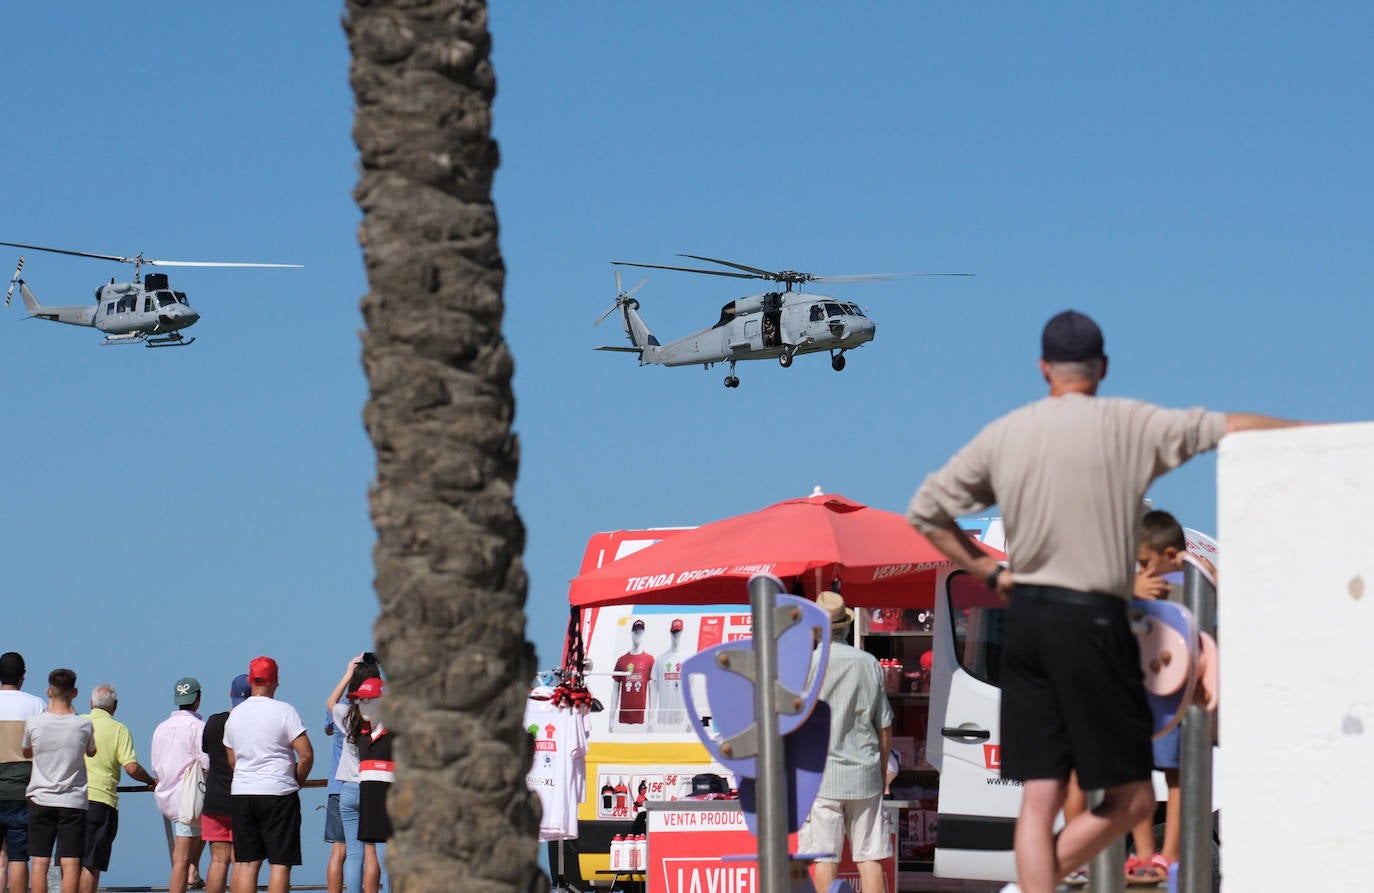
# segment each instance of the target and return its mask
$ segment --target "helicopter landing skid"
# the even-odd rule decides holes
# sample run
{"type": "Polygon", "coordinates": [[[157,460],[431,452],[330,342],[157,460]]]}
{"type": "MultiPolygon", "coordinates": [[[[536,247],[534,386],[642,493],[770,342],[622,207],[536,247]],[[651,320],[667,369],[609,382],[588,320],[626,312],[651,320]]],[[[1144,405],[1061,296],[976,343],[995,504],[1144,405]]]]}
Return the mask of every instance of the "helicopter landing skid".
{"type": "Polygon", "coordinates": [[[196,338],[192,337],[188,339],[183,338],[180,334],[170,334],[160,338],[147,338],[144,345],[149,348],[180,347],[188,346],[195,342],[196,338]]]}

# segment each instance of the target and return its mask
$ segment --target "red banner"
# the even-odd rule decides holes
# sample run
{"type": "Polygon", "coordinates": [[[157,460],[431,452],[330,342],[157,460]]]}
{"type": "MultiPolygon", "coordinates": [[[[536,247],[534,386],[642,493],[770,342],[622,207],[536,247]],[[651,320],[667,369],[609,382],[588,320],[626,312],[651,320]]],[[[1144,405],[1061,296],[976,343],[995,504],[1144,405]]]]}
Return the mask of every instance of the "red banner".
{"type": "MultiPolygon", "coordinates": [[[[648,862],[646,868],[647,893],[757,893],[757,860],[723,861],[722,857],[757,853],[757,840],[748,830],[742,811],[737,808],[698,810],[650,810],[648,820],[648,862]]],[[[892,856],[883,863],[888,893],[895,893],[897,876],[895,825],[892,825],[892,856]]],[[[852,859],[846,842],[839,869],[839,877],[850,881],[859,890],[858,870],[852,859]]],[[[796,853],[798,836],[791,834],[788,843],[789,852],[796,853]]]]}

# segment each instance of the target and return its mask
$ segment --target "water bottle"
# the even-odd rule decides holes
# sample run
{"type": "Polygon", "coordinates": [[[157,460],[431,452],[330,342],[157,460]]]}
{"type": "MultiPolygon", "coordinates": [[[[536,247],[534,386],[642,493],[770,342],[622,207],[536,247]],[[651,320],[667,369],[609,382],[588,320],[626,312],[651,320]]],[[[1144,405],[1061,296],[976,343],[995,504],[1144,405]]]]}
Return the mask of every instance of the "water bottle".
{"type": "Polygon", "coordinates": [[[613,837],[610,847],[610,867],[612,871],[623,871],[627,866],[625,856],[625,840],[619,833],[613,837]]]}

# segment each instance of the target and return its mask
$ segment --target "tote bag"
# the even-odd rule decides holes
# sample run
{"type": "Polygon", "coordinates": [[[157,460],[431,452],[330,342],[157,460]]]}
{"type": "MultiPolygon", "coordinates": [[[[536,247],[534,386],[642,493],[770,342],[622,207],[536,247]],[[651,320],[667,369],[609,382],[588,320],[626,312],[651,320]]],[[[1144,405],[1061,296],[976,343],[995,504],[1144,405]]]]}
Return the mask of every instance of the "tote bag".
{"type": "Polygon", "coordinates": [[[205,789],[205,773],[198,760],[193,760],[183,774],[178,787],[178,810],[177,821],[186,824],[190,824],[199,820],[202,814],[205,789]]]}

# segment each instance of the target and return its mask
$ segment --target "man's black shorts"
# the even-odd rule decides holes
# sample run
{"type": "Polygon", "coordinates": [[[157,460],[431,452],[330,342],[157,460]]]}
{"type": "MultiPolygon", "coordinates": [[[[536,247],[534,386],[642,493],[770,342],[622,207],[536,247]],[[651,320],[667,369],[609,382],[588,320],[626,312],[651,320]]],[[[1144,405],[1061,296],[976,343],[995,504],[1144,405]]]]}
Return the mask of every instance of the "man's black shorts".
{"type": "Polygon", "coordinates": [[[271,865],[301,865],[300,823],[301,819],[299,794],[295,792],[285,795],[231,795],[231,815],[233,826],[234,862],[253,862],[268,861],[271,865]]]}
{"type": "Polygon", "coordinates": [[[28,806],[29,818],[29,858],[81,859],[85,848],[85,829],[87,810],[83,809],[39,805],[31,801],[28,806]]]}
{"type": "Polygon", "coordinates": [[[1016,586],[1007,609],[1001,675],[1001,774],[1008,779],[1066,779],[1073,768],[1083,789],[1099,789],[1149,779],[1153,765],[1151,742],[1153,720],[1144,689],[1137,642],[1129,627],[1125,598],[1045,586],[1016,586]]]}
{"type": "Polygon", "coordinates": [[[87,810],[85,841],[85,848],[82,863],[85,868],[94,871],[108,871],[113,843],[118,831],[119,814],[117,809],[101,802],[90,801],[87,810]]]}

